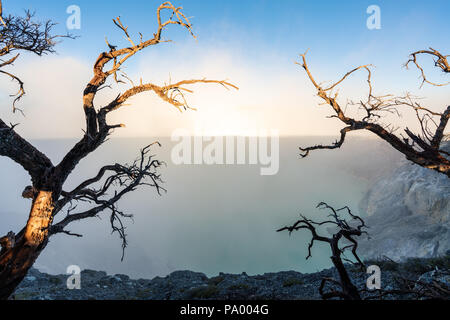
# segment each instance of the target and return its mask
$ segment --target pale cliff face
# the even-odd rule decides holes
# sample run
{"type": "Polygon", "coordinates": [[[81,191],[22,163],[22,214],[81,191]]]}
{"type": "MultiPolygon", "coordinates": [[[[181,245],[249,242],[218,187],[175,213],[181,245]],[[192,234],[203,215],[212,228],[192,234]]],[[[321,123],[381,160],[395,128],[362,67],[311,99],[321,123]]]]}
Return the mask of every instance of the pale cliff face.
{"type": "MultiPolygon", "coordinates": [[[[400,260],[406,257],[429,257],[443,254],[450,249],[450,179],[444,175],[407,162],[390,175],[383,177],[375,183],[361,203],[361,211],[368,214],[367,223],[370,227],[369,233],[372,239],[361,241],[360,252],[364,257],[375,257],[385,255],[393,259],[400,260]]],[[[449,150],[450,144],[447,142],[445,148],[449,150]]]]}

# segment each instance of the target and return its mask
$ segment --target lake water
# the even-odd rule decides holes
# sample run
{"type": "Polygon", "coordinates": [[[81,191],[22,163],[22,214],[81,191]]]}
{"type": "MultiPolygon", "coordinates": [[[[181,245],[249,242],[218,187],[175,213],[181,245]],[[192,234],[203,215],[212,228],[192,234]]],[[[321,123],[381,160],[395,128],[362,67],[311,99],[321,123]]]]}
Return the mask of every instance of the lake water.
{"type": "MultiPolygon", "coordinates": [[[[174,165],[170,158],[170,152],[175,143],[168,138],[159,138],[163,147],[153,149],[158,158],[168,163],[161,171],[168,192],[159,197],[152,188],[142,188],[123,199],[119,206],[125,211],[134,214],[134,220],[126,220],[129,246],[121,263],[121,243],[116,234],[111,234],[108,214],[100,215],[101,219],[95,218],[70,225],[68,230],[84,234],[83,239],[62,235],[54,236],[36,264],[40,270],[51,273],[65,273],[68,265],[78,265],[83,269],[87,268],[127,274],[133,278],[163,276],[176,270],[191,270],[213,275],[220,272],[253,274],[291,270],[313,272],[330,266],[329,248],[318,243],[314,248],[312,258],[306,262],[308,232],[297,233],[290,236],[286,233],[275,233],[276,228],[295,222],[300,213],[319,219],[324,217],[324,212],[314,209],[318,202],[325,201],[337,207],[348,205],[358,213],[358,204],[367,190],[372,180],[389,169],[392,161],[397,155],[388,147],[376,140],[351,139],[341,150],[315,152],[305,159],[300,159],[297,147],[322,142],[326,144],[335,140],[330,137],[280,137],[280,166],[278,175],[261,176],[259,165],[174,165]]],[[[26,222],[31,201],[21,198],[22,189],[30,183],[26,173],[9,159],[1,158],[2,177],[0,185],[0,199],[2,203],[0,234],[20,230],[26,222]]],[[[71,177],[65,189],[69,189],[87,178],[94,176],[103,164],[129,162],[137,157],[139,148],[156,140],[156,138],[140,139],[112,139],[81,163],[71,177]]],[[[32,142],[56,164],[75,141],[69,140],[41,140],[32,142]]]]}

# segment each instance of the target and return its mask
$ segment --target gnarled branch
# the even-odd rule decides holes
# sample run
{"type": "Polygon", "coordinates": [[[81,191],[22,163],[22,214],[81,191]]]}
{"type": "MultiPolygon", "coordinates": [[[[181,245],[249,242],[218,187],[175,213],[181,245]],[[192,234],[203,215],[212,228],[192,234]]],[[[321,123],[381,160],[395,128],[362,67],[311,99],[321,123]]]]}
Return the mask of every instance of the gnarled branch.
{"type": "Polygon", "coordinates": [[[417,55],[429,55],[435,57],[434,63],[436,67],[440,68],[444,73],[450,73],[450,66],[447,59],[450,55],[443,55],[438,51],[430,47],[429,50],[421,50],[414,52],[410,55],[410,59],[406,62],[405,67],[408,68],[409,64],[412,63],[419,69],[421,73],[422,81],[421,88],[425,82],[434,86],[444,86],[450,84],[450,82],[444,83],[439,84],[434,82],[429,81],[426,76],[423,67],[421,67],[417,60],[417,55]]]}
{"type": "MultiPolygon", "coordinates": [[[[358,245],[355,238],[367,233],[364,229],[367,228],[364,221],[361,217],[354,215],[347,206],[339,209],[335,209],[331,206],[324,202],[318,204],[317,208],[326,209],[331,212],[328,216],[329,219],[320,222],[316,222],[302,215],[300,220],[292,225],[281,228],[277,232],[287,231],[290,233],[303,229],[310,231],[312,236],[308,246],[308,254],[306,259],[312,258],[311,250],[315,241],[329,243],[332,253],[331,259],[339,274],[340,279],[339,281],[327,278],[323,279],[319,291],[323,299],[338,298],[353,300],[360,300],[361,298],[357,289],[352,283],[343,263],[341,255],[345,253],[346,250],[351,249],[351,252],[357,263],[362,269],[364,265],[356,252],[358,245]],[[326,226],[331,226],[336,230],[331,237],[320,235],[317,229],[326,226]],[[339,286],[341,290],[333,290],[325,292],[324,288],[327,281],[339,286]],[[339,213],[345,211],[356,225],[350,224],[346,219],[341,217],[339,213]],[[350,242],[350,244],[340,248],[340,240],[345,239],[350,242]]],[[[353,262],[347,259],[347,261],[353,262]]]]}
{"type": "Polygon", "coordinates": [[[150,46],[164,42],[161,38],[163,30],[169,25],[173,24],[178,25],[186,29],[193,35],[191,23],[183,13],[181,7],[175,7],[168,1],[158,7],[157,12],[158,27],[152,38],[144,41],[141,33],[138,41],[133,41],[127,28],[122,22],[119,17],[113,20],[115,25],[125,34],[130,46],[119,49],[114,45],[107,43],[110,50],[100,54],[94,65],[93,71],[94,75],[85,88],[83,96],[83,107],[86,118],[86,129],[83,137],[68,153],[56,167],[56,173],[68,176],[78,163],[78,162],[102,144],[113,128],[125,127],[123,124],[107,124],[106,117],[108,113],[117,109],[129,98],[145,91],[153,91],[162,99],[181,110],[182,106],[186,109],[190,108],[185,100],[183,92],[192,92],[183,86],[196,83],[213,83],[220,84],[226,87],[238,88],[227,81],[211,80],[186,80],[173,84],[162,86],[150,83],[137,85],[120,94],[110,103],[97,111],[94,105],[94,100],[98,92],[105,84],[108,78],[112,76],[116,83],[122,83],[117,74],[123,64],[130,58],[140,51],[150,46]],[[161,16],[163,11],[169,12],[169,18],[164,21],[161,16]],[[111,69],[107,68],[108,62],[112,62],[111,69]]]}
{"type": "Polygon", "coordinates": [[[17,82],[19,88],[17,93],[12,95],[14,97],[13,104],[13,112],[19,110],[15,104],[25,95],[24,83],[19,77],[11,72],[5,71],[4,68],[13,64],[21,53],[14,54],[18,51],[22,51],[31,52],[40,56],[49,53],[55,53],[54,48],[60,38],[73,38],[71,34],[61,35],[56,35],[52,34],[52,30],[56,23],[49,21],[41,22],[34,19],[34,14],[30,11],[25,11],[25,16],[14,16],[10,15],[4,17],[0,11],[0,57],[6,57],[11,54],[15,55],[0,63],[0,73],[10,77],[13,81],[17,82]]]}
{"type": "Polygon", "coordinates": [[[132,214],[127,214],[117,208],[117,202],[125,195],[130,192],[134,191],[141,186],[147,186],[155,188],[158,194],[165,190],[161,185],[161,180],[158,170],[163,163],[155,159],[150,153],[151,147],[158,144],[157,142],[147,146],[141,150],[139,158],[129,165],[114,164],[102,167],[96,176],[83,182],[70,192],[62,192],[62,198],[57,201],[53,215],[57,215],[67,204],[71,204],[66,216],[60,221],[54,224],[49,231],[51,235],[59,233],[72,234],[65,229],[70,223],[81,220],[94,217],[106,210],[110,212],[110,221],[113,232],[117,232],[122,240],[122,248],[125,250],[127,243],[125,228],[121,218],[131,218],[132,214]],[[82,202],[95,205],[92,208],[81,212],[72,213],[76,208],[75,202],[82,202]],[[91,186],[102,181],[104,180],[97,189],[91,186]],[[111,174],[105,178],[106,172],[111,172],[111,174]]]}
{"type": "MultiPolygon", "coordinates": [[[[423,106],[409,94],[398,97],[390,95],[377,96],[373,94],[370,65],[360,66],[346,73],[340,80],[325,88],[318,83],[312,74],[306,61],[306,53],[301,55],[302,63],[297,63],[302,66],[311,82],[317,91],[317,95],[328,105],[333,109],[334,113],[330,118],[337,118],[346,125],[341,131],[341,135],[339,140],[330,145],[319,145],[300,148],[302,157],[308,156],[311,150],[332,149],[340,148],[345,141],[346,135],[349,131],[368,130],[387,142],[398,151],[405,155],[407,159],[423,167],[437,171],[450,177],[450,162],[447,151],[442,150],[442,145],[447,125],[450,118],[450,106],[442,113],[434,112],[423,106]],[[349,104],[358,106],[365,111],[365,116],[360,120],[347,115],[343,108],[338,101],[338,93],[332,94],[333,90],[352,74],[360,70],[367,70],[368,95],[366,99],[358,102],[349,102],[349,104]],[[384,125],[378,122],[384,112],[399,115],[402,107],[410,108],[415,112],[422,132],[417,135],[407,128],[403,130],[406,136],[396,136],[394,128],[390,125],[384,125]]],[[[433,54],[441,58],[435,64],[447,73],[448,67],[446,57],[436,51],[432,51],[428,54],[433,54]]],[[[415,57],[422,52],[412,53],[413,62],[416,62],[415,57]]]]}
{"type": "Polygon", "coordinates": [[[53,167],[52,163],[46,156],[15,132],[14,125],[9,126],[0,119],[0,156],[6,156],[22,166],[29,174],[34,184],[37,184],[45,174],[48,171],[53,167]]]}

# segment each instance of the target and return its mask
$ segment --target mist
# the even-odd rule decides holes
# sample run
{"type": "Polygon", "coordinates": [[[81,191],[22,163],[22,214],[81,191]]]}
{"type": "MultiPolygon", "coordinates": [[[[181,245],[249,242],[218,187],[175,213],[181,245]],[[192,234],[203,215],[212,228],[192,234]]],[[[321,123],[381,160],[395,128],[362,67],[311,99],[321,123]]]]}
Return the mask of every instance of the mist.
{"type": "MultiPolygon", "coordinates": [[[[131,162],[138,156],[140,148],[157,140],[162,143],[162,147],[153,147],[153,153],[168,164],[160,170],[167,192],[159,196],[154,189],[144,187],[126,196],[119,204],[120,209],[134,215],[134,219],[125,219],[128,244],[123,262],[121,262],[121,243],[119,237],[111,232],[108,213],[104,212],[97,218],[71,224],[68,228],[72,232],[84,234],[82,238],[59,235],[53,236],[35,265],[39,270],[53,274],[64,273],[69,265],[77,265],[84,269],[104,270],[111,274],[122,273],[135,278],[149,278],[166,275],[177,270],[193,270],[212,276],[220,272],[256,274],[289,270],[312,272],[331,266],[329,248],[318,244],[313,248],[313,257],[306,262],[308,232],[298,232],[290,236],[286,233],[277,233],[276,229],[295,222],[300,213],[318,219],[325,218],[325,213],[314,208],[323,200],[336,207],[348,206],[361,215],[358,205],[373,181],[393,168],[401,156],[380,140],[353,137],[339,150],[314,152],[303,160],[299,155],[298,146],[333,142],[335,137],[280,137],[280,168],[278,174],[262,177],[259,165],[173,165],[169,155],[175,143],[167,137],[157,138],[112,139],[82,161],[64,186],[66,190],[95,175],[104,164],[131,162]]],[[[5,234],[11,230],[17,232],[25,225],[29,212],[30,201],[21,197],[22,189],[31,183],[25,171],[9,159],[0,158],[4,174],[0,186],[0,198],[2,202],[0,233],[5,234]]],[[[76,140],[33,140],[35,145],[57,163],[76,140]]],[[[62,211],[55,217],[58,222],[66,213],[62,211]]]]}

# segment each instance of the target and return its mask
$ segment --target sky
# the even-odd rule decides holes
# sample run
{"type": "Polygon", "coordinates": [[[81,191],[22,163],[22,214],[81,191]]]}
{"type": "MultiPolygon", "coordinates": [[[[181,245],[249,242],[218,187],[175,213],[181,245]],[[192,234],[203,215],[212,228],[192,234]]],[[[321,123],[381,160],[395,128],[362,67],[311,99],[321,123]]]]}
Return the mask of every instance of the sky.
{"type": "MultiPolygon", "coordinates": [[[[307,58],[311,70],[319,82],[336,80],[357,65],[374,64],[373,84],[377,94],[403,94],[406,90],[424,98],[423,103],[431,109],[438,111],[447,106],[450,96],[449,89],[426,86],[420,90],[419,72],[415,69],[406,70],[403,66],[412,51],[432,47],[444,53],[449,53],[448,34],[450,30],[450,23],[446,14],[450,9],[450,1],[343,1],[261,0],[219,1],[186,0],[172,2],[177,6],[183,6],[185,13],[192,22],[196,40],[180,27],[172,25],[162,36],[173,41],[145,49],[128,62],[124,70],[136,83],[141,79],[158,84],[194,78],[226,79],[240,87],[239,92],[209,85],[194,86],[195,93],[188,97],[190,104],[199,110],[181,113],[148,92],[130,100],[130,105],[111,115],[111,122],[123,122],[127,127],[116,131],[118,137],[169,136],[176,128],[215,135],[255,135],[261,130],[278,130],[281,135],[336,135],[342,126],[338,121],[325,118],[332,113],[328,107],[322,106],[304,72],[295,62],[299,60],[299,54],[308,50],[307,58]],[[370,5],[380,6],[381,29],[368,30],[366,21],[372,15],[366,11],[370,5]]],[[[65,11],[72,5],[79,6],[81,14],[80,30],[69,30],[79,38],[65,40],[57,46],[57,54],[41,57],[23,54],[11,70],[24,80],[27,94],[20,103],[26,115],[12,114],[9,95],[16,89],[8,79],[0,79],[1,117],[6,121],[20,124],[16,129],[22,136],[37,138],[65,138],[81,136],[84,122],[81,102],[83,89],[92,75],[92,66],[97,56],[106,49],[105,36],[111,44],[127,46],[122,33],[113,25],[112,18],[119,16],[136,40],[140,31],[145,38],[151,37],[156,28],[156,9],[161,2],[156,0],[142,1],[41,1],[3,0],[4,14],[20,14],[26,8],[35,11],[37,19],[51,19],[59,24],[54,28],[57,33],[67,33],[66,21],[71,14],[65,11]]],[[[357,99],[367,91],[365,75],[361,73],[351,78],[342,88],[341,99],[357,99]]],[[[104,90],[95,102],[97,106],[103,105],[128,88],[125,84],[104,90]]],[[[432,60],[422,60],[433,79],[445,81],[443,75],[434,71],[432,60]]],[[[414,128],[412,115],[405,114],[403,119],[393,119],[414,128]]]]}

